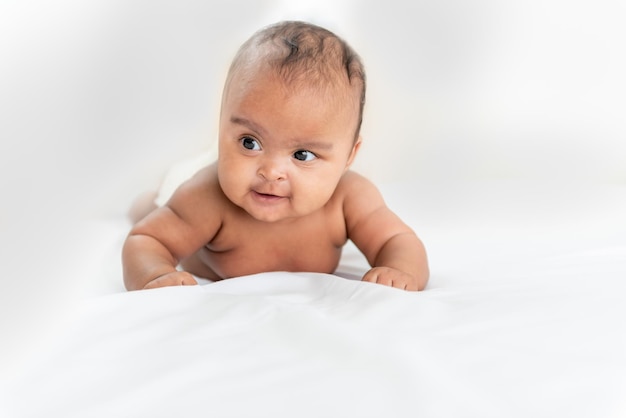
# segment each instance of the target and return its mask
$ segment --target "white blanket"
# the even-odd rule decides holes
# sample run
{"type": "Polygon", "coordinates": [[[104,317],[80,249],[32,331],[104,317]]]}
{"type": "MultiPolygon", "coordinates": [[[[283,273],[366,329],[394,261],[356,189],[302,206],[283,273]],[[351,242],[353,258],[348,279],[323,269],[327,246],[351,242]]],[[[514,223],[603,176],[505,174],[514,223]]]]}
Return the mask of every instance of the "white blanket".
{"type": "MultiPolygon", "coordinates": [[[[166,288],[135,292],[106,291],[85,300],[63,338],[32,362],[32,368],[12,384],[6,395],[7,416],[112,417],[249,417],[620,417],[626,415],[626,224],[626,188],[615,186],[517,184],[507,182],[453,185],[395,184],[382,188],[389,204],[417,230],[429,251],[432,275],[427,291],[411,293],[349,279],[360,276],[367,267],[355,248],[348,245],[337,275],[277,272],[248,276],[200,286],[166,288]]],[[[119,269],[115,266],[94,277],[120,287],[119,269]]],[[[117,229],[109,263],[119,263],[118,249],[125,228],[117,229]]]]}

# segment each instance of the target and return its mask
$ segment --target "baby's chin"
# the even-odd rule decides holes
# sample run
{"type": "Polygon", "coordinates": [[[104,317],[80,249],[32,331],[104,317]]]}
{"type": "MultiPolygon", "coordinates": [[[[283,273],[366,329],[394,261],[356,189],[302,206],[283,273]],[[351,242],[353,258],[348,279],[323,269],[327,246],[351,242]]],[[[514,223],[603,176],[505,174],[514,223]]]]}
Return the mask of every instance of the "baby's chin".
{"type": "Polygon", "coordinates": [[[294,216],[272,215],[260,215],[251,213],[246,211],[251,217],[257,221],[269,224],[286,224],[291,223],[302,217],[300,216],[294,216]]]}
{"type": "Polygon", "coordinates": [[[310,211],[302,212],[286,209],[288,210],[267,210],[267,208],[260,210],[257,208],[251,208],[241,207],[249,216],[257,221],[270,224],[288,224],[299,220],[315,212],[316,211],[310,211]]]}

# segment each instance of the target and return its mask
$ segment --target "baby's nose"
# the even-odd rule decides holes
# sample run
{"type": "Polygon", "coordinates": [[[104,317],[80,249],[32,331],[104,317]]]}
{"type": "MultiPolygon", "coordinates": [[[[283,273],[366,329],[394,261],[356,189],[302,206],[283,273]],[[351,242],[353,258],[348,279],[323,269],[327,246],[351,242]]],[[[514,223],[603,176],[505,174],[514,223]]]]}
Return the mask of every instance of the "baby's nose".
{"type": "Polygon", "coordinates": [[[258,171],[258,175],[265,179],[267,181],[278,181],[285,180],[287,177],[285,164],[276,158],[265,158],[259,167],[258,171]]]}

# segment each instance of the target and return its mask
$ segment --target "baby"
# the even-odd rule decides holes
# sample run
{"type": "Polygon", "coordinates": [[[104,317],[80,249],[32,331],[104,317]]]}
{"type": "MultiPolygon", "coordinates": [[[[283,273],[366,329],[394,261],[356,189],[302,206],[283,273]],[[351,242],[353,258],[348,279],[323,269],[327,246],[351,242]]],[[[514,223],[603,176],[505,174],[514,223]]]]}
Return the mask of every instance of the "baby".
{"type": "Polygon", "coordinates": [[[386,206],[377,188],[365,178],[349,169],[361,145],[360,129],[365,98],[365,73],[360,59],[346,43],[328,30],[302,22],[281,22],[259,31],[243,44],[231,65],[224,88],[219,125],[218,157],[216,162],[202,169],[179,187],[165,205],[154,210],[134,225],[123,246],[124,284],[128,290],[198,284],[193,276],[216,280],[270,271],[303,271],[333,273],[338,266],[342,248],[348,239],[352,240],[373,267],[362,277],[364,281],[415,291],[425,289],[429,274],[425,249],[417,235],[386,206]]]}

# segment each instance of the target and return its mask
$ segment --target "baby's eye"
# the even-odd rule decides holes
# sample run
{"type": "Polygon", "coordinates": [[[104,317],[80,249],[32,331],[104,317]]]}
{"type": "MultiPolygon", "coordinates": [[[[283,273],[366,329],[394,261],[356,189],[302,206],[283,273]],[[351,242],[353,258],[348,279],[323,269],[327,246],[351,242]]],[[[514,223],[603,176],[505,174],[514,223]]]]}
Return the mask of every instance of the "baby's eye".
{"type": "Polygon", "coordinates": [[[244,137],[240,140],[242,145],[242,146],[248,150],[259,150],[261,149],[259,144],[258,141],[250,137],[244,137]]]}
{"type": "Polygon", "coordinates": [[[305,150],[298,150],[293,154],[294,158],[300,161],[311,161],[313,160],[318,157],[313,153],[309,151],[305,150]]]}

